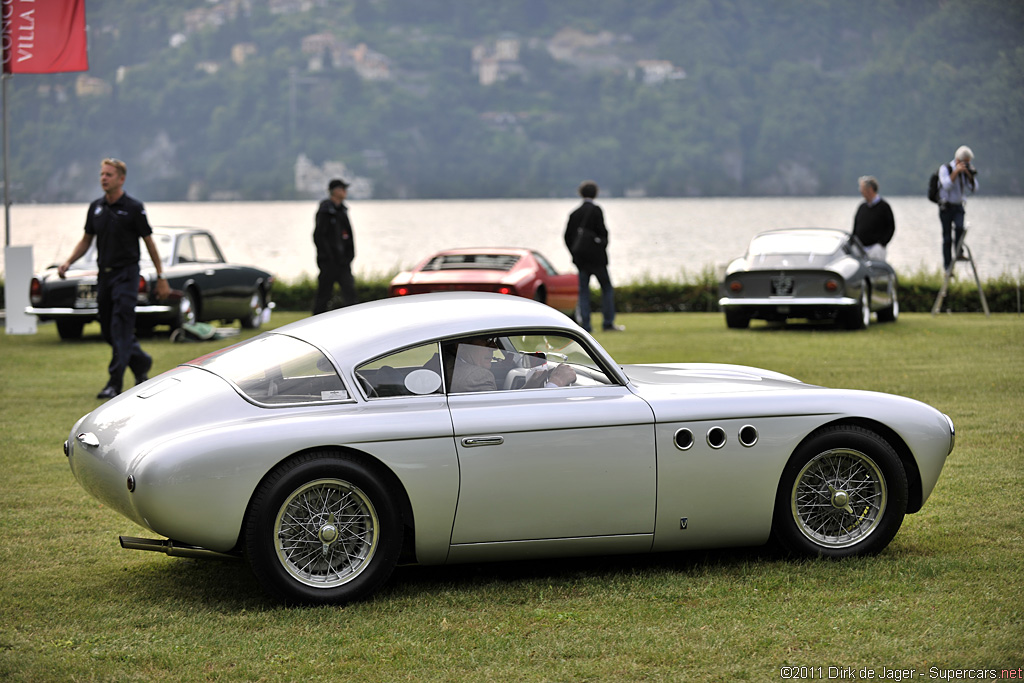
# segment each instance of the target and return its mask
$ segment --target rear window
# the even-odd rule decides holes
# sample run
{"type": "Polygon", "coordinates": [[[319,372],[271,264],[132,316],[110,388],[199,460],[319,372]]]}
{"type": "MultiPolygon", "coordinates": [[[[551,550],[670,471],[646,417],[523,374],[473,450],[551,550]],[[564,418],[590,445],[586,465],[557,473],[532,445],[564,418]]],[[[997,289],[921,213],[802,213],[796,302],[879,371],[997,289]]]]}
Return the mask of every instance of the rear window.
{"type": "Polygon", "coordinates": [[[811,254],[824,255],[831,254],[839,250],[847,237],[841,233],[823,232],[809,232],[805,233],[773,233],[758,235],[751,242],[749,252],[750,256],[784,254],[811,254]]]}
{"type": "Polygon", "coordinates": [[[213,372],[234,384],[241,393],[256,403],[275,406],[348,400],[350,396],[342,380],[331,362],[318,348],[294,338],[277,334],[270,334],[258,337],[196,359],[186,364],[213,372]]]}
{"type": "Polygon", "coordinates": [[[480,253],[476,254],[450,254],[435,256],[422,269],[422,271],[466,270],[485,270],[510,271],[520,259],[520,256],[511,254],[493,254],[480,253]]]}

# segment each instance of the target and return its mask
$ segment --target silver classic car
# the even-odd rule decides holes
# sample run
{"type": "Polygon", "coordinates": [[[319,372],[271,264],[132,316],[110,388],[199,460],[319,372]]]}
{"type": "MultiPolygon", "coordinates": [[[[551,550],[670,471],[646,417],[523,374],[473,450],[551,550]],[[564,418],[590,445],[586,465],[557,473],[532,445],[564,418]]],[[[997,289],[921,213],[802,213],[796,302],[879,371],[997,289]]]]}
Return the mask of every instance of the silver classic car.
{"type": "Polygon", "coordinates": [[[698,364],[618,365],[592,337],[555,309],[524,298],[482,293],[419,294],[362,304],[299,321],[194,360],[126,391],[77,421],[64,447],[72,472],[88,493],[161,538],[121,537],[122,546],[182,556],[243,555],[268,593],[290,604],[343,603],[370,595],[384,583],[398,562],[425,565],[755,545],[774,540],[796,555],[840,557],[877,553],[890,543],[906,515],[922,509],[954,444],[953,422],[933,407],[899,396],[812,386],[778,373],[734,365],[698,364]]]}
{"type": "Polygon", "coordinates": [[[720,305],[729,328],[747,328],[752,318],[784,322],[789,319],[831,320],[848,329],[862,329],[868,326],[874,311],[879,322],[893,322],[898,318],[899,310],[896,274],[888,262],[870,259],[857,238],[842,230],[819,228],[795,228],[763,232],[753,237],[745,255],[729,263],[721,288],[720,305]]]}

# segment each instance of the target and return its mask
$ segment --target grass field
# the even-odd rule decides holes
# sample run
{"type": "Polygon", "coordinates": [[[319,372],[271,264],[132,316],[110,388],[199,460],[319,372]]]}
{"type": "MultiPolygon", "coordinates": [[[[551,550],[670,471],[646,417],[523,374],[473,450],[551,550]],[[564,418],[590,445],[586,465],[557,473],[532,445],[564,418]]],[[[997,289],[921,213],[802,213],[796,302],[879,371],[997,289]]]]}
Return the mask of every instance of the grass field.
{"type": "MultiPolygon", "coordinates": [[[[863,333],[808,326],[727,331],[720,314],[622,315],[626,333],[598,337],[620,362],[686,361],[738,363],[770,368],[816,384],[884,391],[918,398],[949,414],[957,425],[957,446],[923,511],[908,517],[890,547],[877,557],[840,562],[787,560],[760,549],[436,568],[403,567],[374,600],[341,608],[287,609],[264,598],[245,563],[186,559],[119,549],[117,535],[151,535],[90,498],[73,479],[60,447],[76,419],[99,404],[93,396],[104,385],[109,350],[91,324],[82,343],[61,343],[50,325],[34,336],[0,336],[0,681],[61,681],[354,680],[363,681],[770,681],[782,677],[854,680],[867,667],[879,678],[907,678],[893,670],[914,669],[914,680],[949,679],[948,669],[1015,670],[1024,665],[1024,504],[1024,361],[1024,319],[1016,315],[904,315],[895,325],[874,325],[863,333]]],[[[142,343],[155,357],[154,374],[226,343],[172,344],[163,336],[142,343]]],[[[274,326],[295,319],[299,314],[275,315],[274,326]]]]}

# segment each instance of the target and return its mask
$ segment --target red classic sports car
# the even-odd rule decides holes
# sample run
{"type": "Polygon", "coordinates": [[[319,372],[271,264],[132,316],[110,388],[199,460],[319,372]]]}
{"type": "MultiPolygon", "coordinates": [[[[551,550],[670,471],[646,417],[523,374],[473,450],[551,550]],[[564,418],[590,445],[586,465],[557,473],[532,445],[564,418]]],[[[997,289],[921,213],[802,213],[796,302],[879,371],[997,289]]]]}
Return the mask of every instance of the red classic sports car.
{"type": "Polygon", "coordinates": [[[571,315],[577,305],[578,277],[575,273],[559,274],[545,257],[535,251],[524,248],[472,248],[441,251],[426,259],[411,270],[400,273],[393,278],[390,284],[390,296],[397,296],[446,291],[481,291],[515,295],[536,300],[571,315]]]}

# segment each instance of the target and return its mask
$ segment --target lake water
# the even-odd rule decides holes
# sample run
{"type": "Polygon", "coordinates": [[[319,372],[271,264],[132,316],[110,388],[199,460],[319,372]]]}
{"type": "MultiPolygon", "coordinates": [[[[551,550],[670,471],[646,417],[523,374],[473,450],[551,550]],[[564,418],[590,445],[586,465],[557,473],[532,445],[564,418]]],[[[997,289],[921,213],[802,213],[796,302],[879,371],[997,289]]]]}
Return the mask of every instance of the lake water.
{"type": "MultiPolygon", "coordinates": [[[[698,275],[706,266],[718,270],[743,251],[752,235],[766,229],[801,226],[850,228],[860,197],[832,198],[696,198],[599,199],[610,234],[610,271],[614,282],[623,284],[648,277],[674,279],[698,275]]],[[[565,221],[578,202],[568,198],[524,200],[375,200],[348,202],[358,250],[353,267],[358,276],[383,276],[413,265],[436,250],[454,247],[495,246],[527,246],[542,252],[559,270],[573,270],[562,239],[565,221]]],[[[317,201],[290,202],[146,203],[151,224],[197,226],[211,228],[228,260],[261,266],[288,283],[316,273],[312,232],[317,201]]],[[[983,280],[1005,274],[1019,280],[1024,266],[1024,198],[979,197],[970,200],[966,213],[970,227],[967,240],[983,280]]],[[[11,209],[11,245],[32,245],[36,271],[66,258],[82,233],[87,204],[56,204],[52,205],[14,205],[11,209]]],[[[936,206],[922,197],[890,197],[898,229],[888,251],[890,261],[900,274],[941,270],[941,235],[936,206]]]]}

